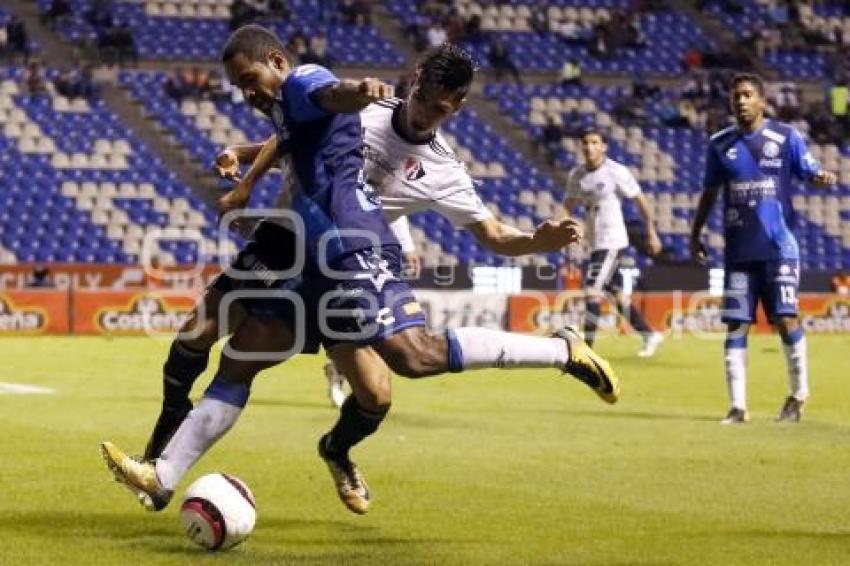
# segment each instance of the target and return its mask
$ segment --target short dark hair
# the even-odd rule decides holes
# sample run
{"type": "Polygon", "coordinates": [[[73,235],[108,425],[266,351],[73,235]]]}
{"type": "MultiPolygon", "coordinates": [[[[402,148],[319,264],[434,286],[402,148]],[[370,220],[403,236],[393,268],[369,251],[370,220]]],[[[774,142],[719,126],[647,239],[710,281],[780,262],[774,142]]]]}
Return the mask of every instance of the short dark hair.
{"type": "Polygon", "coordinates": [[[732,89],[741,83],[750,83],[755,87],[760,96],[765,96],[765,87],[763,79],[758,74],[752,73],[739,73],[734,76],[732,80],[732,89]]]}
{"type": "Polygon", "coordinates": [[[583,130],[580,135],[579,139],[583,141],[587,136],[594,135],[598,136],[603,143],[607,144],[608,142],[607,138],[604,132],[600,129],[596,127],[590,127],[583,130]]]}
{"type": "Polygon", "coordinates": [[[248,24],[237,29],[230,35],[221,52],[221,62],[226,63],[241,53],[253,62],[266,60],[271,51],[278,50],[286,57],[286,50],[277,36],[267,28],[254,24],[248,24]]]}
{"type": "Polygon", "coordinates": [[[460,90],[467,91],[472,83],[475,67],[471,57],[466,51],[450,43],[443,43],[426,51],[418,60],[417,65],[420,85],[440,87],[447,90],[454,91],[460,90]]]}

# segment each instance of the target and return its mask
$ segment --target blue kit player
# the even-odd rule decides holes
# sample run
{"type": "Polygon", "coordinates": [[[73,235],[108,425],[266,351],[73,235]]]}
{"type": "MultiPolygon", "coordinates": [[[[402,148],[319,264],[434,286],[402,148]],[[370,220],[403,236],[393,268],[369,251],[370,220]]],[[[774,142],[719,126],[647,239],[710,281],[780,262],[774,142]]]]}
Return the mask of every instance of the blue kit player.
{"type": "Polygon", "coordinates": [[[809,394],[805,335],[798,319],[799,247],[788,221],[791,212],[791,176],[823,187],[836,183],[835,174],[823,170],[809,152],[801,134],[789,125],[765,118],[764,84],[759,76],[741,73],[733,79],[730,104],[737,123],[713,135],[709,141],[703,190],[692,229],[690,245],[693,257],[704,264],[707,256],[699,236],[719,193],[723,192],[725,236],[725,269],[723,319],[728,329],[725,345],[725,368],[731,407],[722,424],[746,423],[749,419],[746,400],[747,337],[750,324],[754,322],[757,304],[761,302],[769,320],[780,334],[787,362],[790,393],[778,414],[777,421],[798,422],[809,394]]]}
{"type": "MultiPolygon", "coordinates": [[[[185,418],[168,419],[177,428],[162,450],[149,451],[150,461],[138,462],[109,442],[102,443],[101,451],[112,473],[151,511],[165,508],[186,471],[235,424],[248,400],[255,374],[284,360],[265,356],[269,353],[317,352],[319,340],[348,379],[353,393],[342,406],[337,424],[319,441],[319,454],[328,466],[340,499],[352,512],[366,513],[371,496],[362,475],[349,457],[349,449],[377,429],[389,409],[389,367],[410,378],[484,367],[555,367],[587,384],[607,403],[617,402],[619,390],[613,370],[571,331],[552,337],[531,337],[464,327],[442,335],[426,335],[423,311],[400,276],[401,250],[385,219],[380,200],[364,173],[362,121],[358,112],[366,106],[391,94],[391,87],[375,80],[342,81],[320,66],[312,65],[290,68],[278,38],[260,26],[245,26],[232,34],[221,55],[229,79],[242,90],[248,104],[270,117],[277,134],[245,156],[253,163],[243,179],[219,203],[224,212],[245,207],[256,180],[278,160],[293,185],[289,193],[290,228],[306,250],[306,265],[300,275],[274,281],[275,287],[253,306],[225,345],[216,377],[185,418]],[[413,356],[410,346],[425,343],[425,356],[413,356]],[[416,357],[420,365],[405,364],[416,357]]],[[[174,397],[180,406],[189,408],[188,391],[199,372],[195,369],[164,377],[180,382],[180,391],[164,388],[166,405],[174,397]]],[[[572,239],[572,225],[555,222],[542,232],[543,240],[564,246],[572,239]]],[[[279,240],[281,257],[291,252],[284,236],[245,248],[253,254],[273,256],[274,242],[279,240]]],[[[242,270],[250,272],[261,258],[242,256],[242,270]]],[[[157,427],[158,440],[148,446],[162,446],[167,427],[157,427]]],[[[264,269],[256,277],[279,278],[264,269]]]]}

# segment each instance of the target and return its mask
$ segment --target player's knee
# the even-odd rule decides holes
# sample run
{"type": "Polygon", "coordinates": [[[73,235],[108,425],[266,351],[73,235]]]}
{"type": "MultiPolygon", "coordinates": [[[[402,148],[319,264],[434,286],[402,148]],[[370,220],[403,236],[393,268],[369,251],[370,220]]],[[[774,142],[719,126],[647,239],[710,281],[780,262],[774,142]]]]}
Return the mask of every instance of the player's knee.
{"type": "Polygon", "coordinates": [[[381,352],[387,364],[396,374],[408,378],[421,378],[445,372],[447,356],[444,336],[431,334],[423,329],[419,329],[404,340],[391,343],[381,352]]]}
{"type": "Polygon", "coordinates": [[[367,390],[359,391],[356,395],[357,403],[364,409],[373,412],[389,412],[392,403],[390,383],[389,378],[377,385],[374,385],[367,390]]]}
{"type": "Polygon", "coordinates": [[[800,327],[799,320],[795,317],[781,317],[776,320],[775,325],[777,330],[780,334],[784,336],[796,330],[800,327]]]}

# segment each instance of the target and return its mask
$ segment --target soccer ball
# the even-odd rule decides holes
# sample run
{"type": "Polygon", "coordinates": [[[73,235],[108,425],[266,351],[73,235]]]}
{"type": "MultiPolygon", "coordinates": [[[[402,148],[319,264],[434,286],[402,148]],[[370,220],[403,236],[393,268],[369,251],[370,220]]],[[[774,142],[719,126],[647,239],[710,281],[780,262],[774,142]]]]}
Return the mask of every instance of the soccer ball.
{"type": "Polygon", "coordinates": [[[233,476],[221,473],[214,473],[203,476],[192,483],[186,491],[180,510],[181,523],[188,537],[198,545],[209,550],[226,550],[244,541],[252,531],[256,520],[255,500],[252,493],[245,483],[233,476]]]}

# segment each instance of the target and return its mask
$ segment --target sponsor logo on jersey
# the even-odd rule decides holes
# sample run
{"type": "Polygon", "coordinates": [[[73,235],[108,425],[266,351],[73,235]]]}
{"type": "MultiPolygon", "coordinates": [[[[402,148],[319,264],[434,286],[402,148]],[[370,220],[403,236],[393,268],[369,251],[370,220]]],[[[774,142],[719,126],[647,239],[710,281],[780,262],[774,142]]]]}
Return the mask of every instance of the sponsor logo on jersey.
{"type": "Polygon", "coordinates": [[[728,149],[726,153],[726,157],[730,160],[735,160],[737,157],[737,148],[733,146],[728,149]]]}
{"type": "Polygon", "coordinates": [[[412,156],[408,156],[404,163],[404,170],[405,178],[409,181],[415,181],[420,179],[426,175],[423,165],[420,160],[412,156]]]}
{"type": "Polygon", "coordinates": [[[100,311],[97,317],[97,323],[104,332],[113,333],[145,331],[154,332],[175,332],[180,329],[191,309],[178,309],[168,308],[160,297],[142,296],[134,299],[127,308],[107,308],[100,311]]]}
{"type": "Polygon", "coordinates": [[[782,167],[783,162],[781,158],[777,158],[773,159],[762,158],[759,162],[759,167],[774,168],[778,168],[782,167]]]}
{"type": "Polygon", "coordinates": [[[762,150],[763,154],[766,158],[774,158],[778,156],[780,151],[779,145],[775,142],[769,139],[763,146],[762,150]]]}
{"type": "Polygon", "coordinates": [[[46,327],[48,318],[44,310],[36,308],[20,308],[15,306],[10,300],[0,297],[0,333],[5,332],[24,332],[37,333],[43,331],[46,327]]]}

